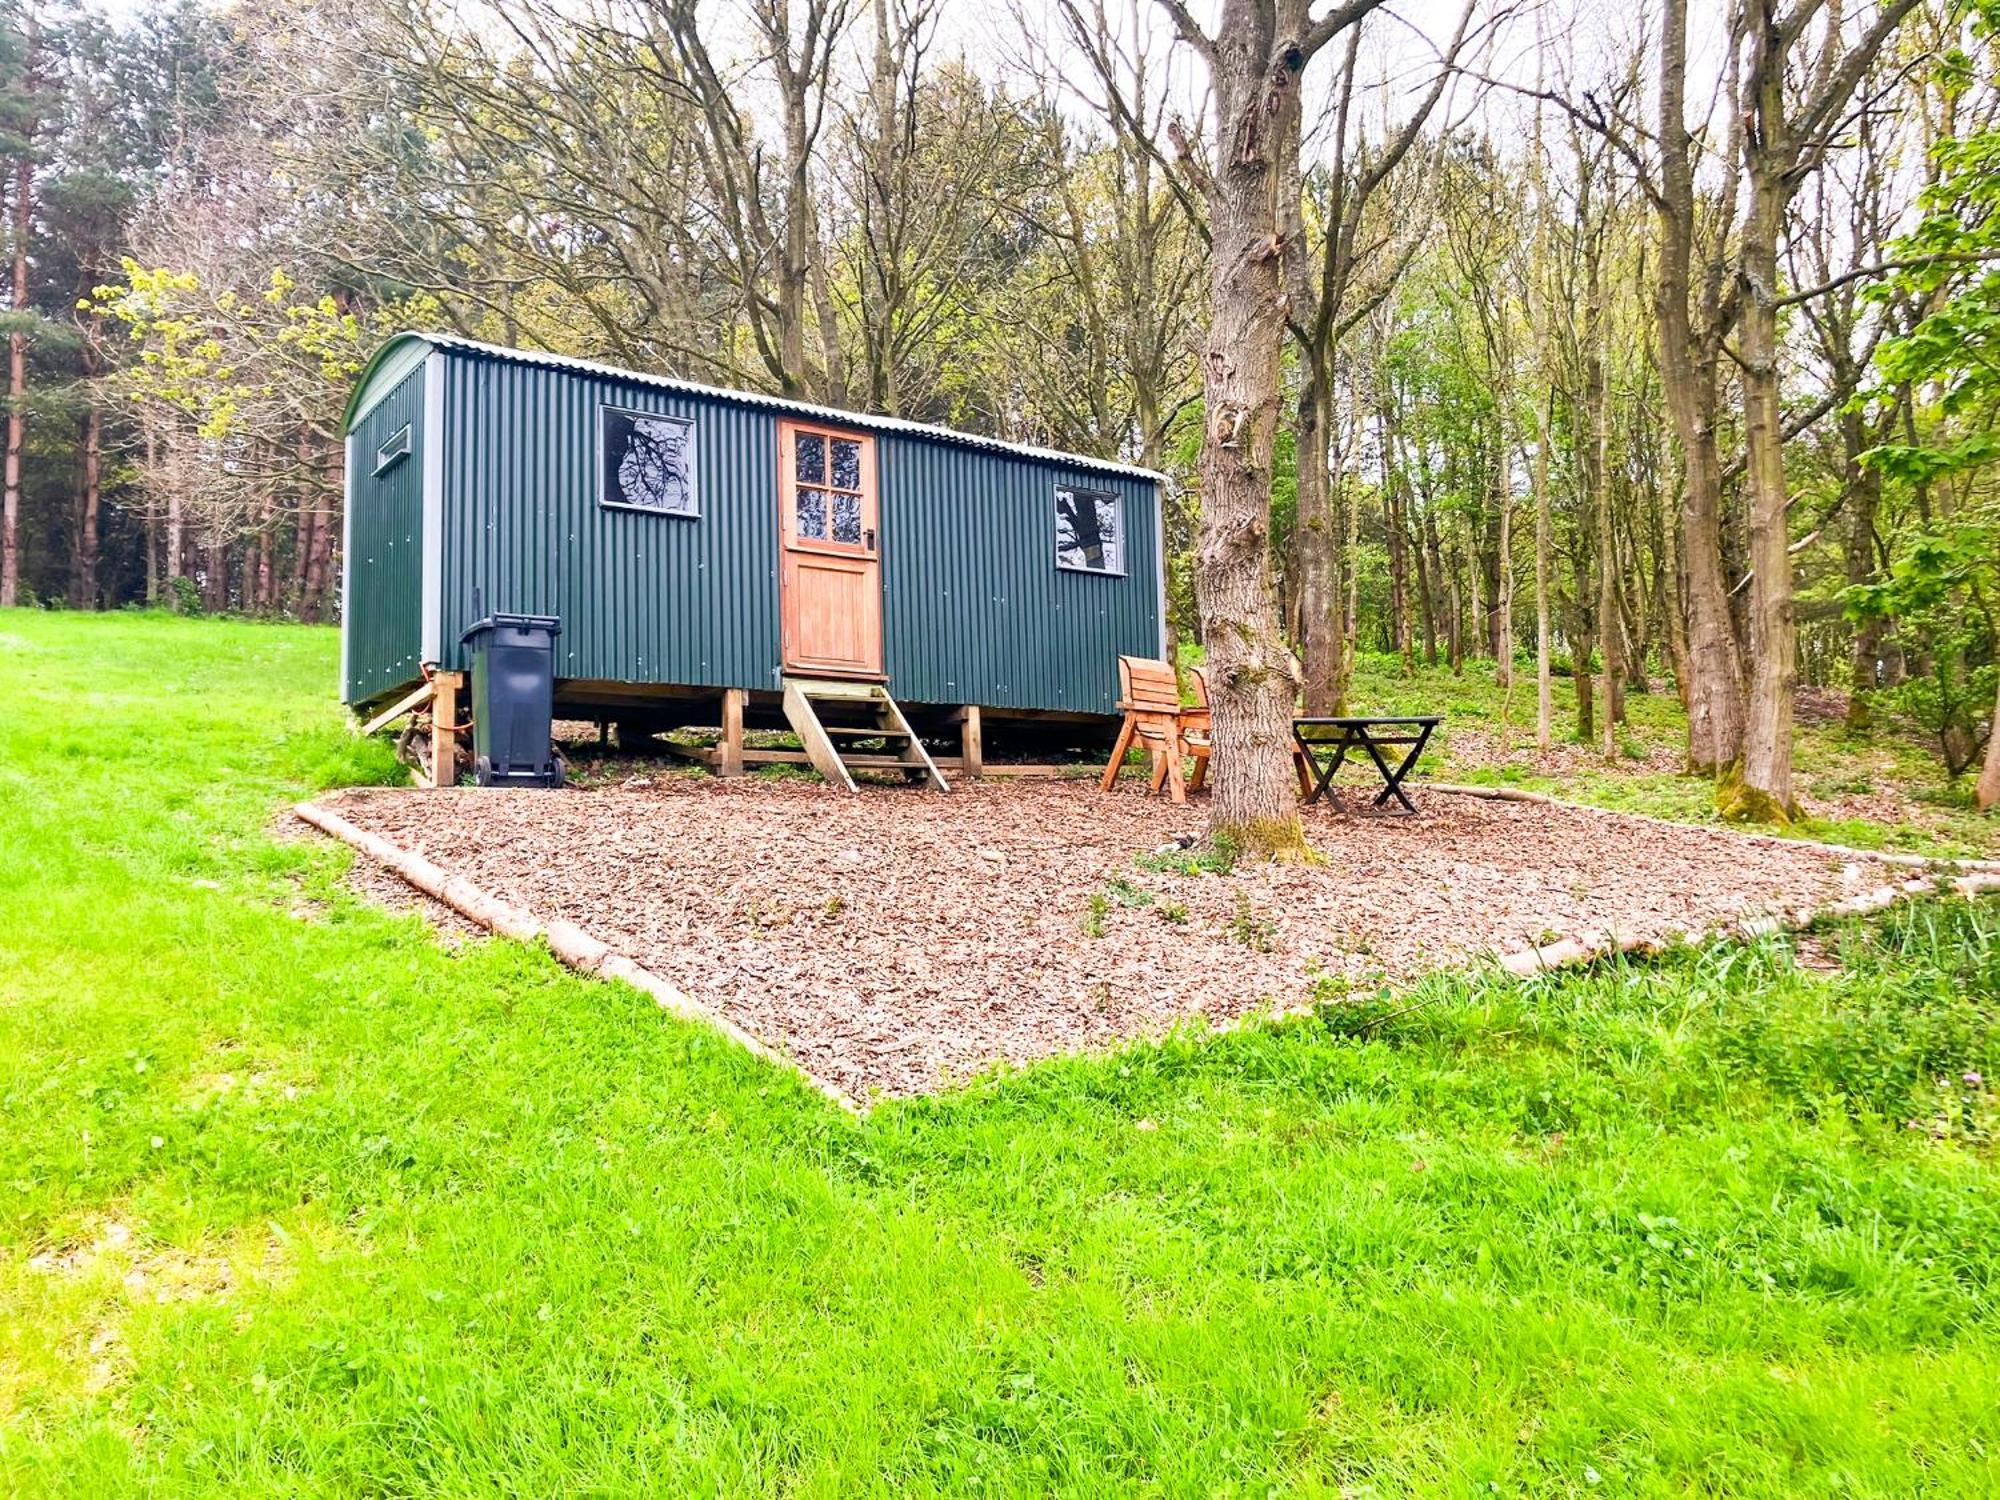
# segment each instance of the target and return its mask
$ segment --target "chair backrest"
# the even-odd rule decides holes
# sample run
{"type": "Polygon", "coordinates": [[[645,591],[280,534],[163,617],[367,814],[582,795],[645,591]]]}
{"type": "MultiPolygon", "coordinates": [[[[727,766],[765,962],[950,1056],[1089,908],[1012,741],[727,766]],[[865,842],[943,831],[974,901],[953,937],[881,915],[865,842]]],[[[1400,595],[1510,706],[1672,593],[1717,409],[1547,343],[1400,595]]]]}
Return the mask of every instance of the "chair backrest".
{"type": "Polygon", "coordinates": [[[1205,711],[1211,709],[1211,702],[1208,679],[1205,667],[1195,666],[1187,670],[1195,691],[1195,708],[1205,711]]]}
{"type": "Polygon", "coordinates": [[[1127,708],[1142,712],[1177,713],[1181,707],[1177,682],[1172,668],[1166,661],[1120,655],[1119,662],[1121,699],[1127,708]]]}

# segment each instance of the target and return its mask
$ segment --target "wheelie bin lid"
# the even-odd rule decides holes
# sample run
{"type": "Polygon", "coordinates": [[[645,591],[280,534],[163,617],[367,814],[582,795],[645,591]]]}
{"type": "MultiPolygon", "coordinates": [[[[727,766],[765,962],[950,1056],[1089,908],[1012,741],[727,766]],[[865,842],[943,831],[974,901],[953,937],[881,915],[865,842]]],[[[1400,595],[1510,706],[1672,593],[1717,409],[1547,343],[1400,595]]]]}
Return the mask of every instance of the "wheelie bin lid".
{"type": "Polygon", "coordinates": [[[461,636],[461,644],[469,643],[475,636],[485,632],[507,629],[542,632],[550,636],[559,635],[561,628],[561,617],[496,612],[467,627],[461,636]]]}

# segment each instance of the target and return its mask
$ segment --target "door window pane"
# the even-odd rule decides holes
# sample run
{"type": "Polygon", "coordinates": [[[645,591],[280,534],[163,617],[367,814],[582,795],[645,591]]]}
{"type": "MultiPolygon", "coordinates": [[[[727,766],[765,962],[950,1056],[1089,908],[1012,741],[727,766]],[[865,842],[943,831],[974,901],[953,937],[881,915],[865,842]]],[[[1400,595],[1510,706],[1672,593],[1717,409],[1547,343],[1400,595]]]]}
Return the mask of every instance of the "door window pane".
{"type": "Polygon", "coordinates": [[[833,475],[832,482],[836,488],[858,491],[861,487],[861,443],[855,440],[835,438],[832,442],[833,475]]]}
{"type": "Polygon", "coordinates": [[[860,544],[862,531],[860,499],[858,495],[835,492],[832,496],[832,539],[838,542],[860,544]]]}
{"type": "Polygon", "coordinates": [[[825,539],[827,535],[827,496],[824,491],[800,486],[796,493],[796,535],[802,538],[825,539]]]}
{"type": "Polygon", "coordinates": [[[796,436],[796,479],[802,484],[818,485],[825,483],[825,438],[819,434],[801,433],[796,436]]]}
{"type": "Polygon", "coordinates": [[[1122,517],[1119,499],[1112,493],[1058,486],[1055,492],[1056,561],[1060,569],[1106,572],[1122,572],[1122,517]]]}

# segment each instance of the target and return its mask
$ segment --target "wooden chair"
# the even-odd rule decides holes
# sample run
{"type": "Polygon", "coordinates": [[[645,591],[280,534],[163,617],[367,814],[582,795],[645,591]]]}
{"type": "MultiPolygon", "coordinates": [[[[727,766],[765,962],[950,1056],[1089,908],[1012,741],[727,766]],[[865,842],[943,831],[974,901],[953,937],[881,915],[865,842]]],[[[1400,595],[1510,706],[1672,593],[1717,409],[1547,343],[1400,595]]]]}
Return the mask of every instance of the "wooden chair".
{"type": "Polygon", "coordinates": [[[1121,655],[1119,662],[1121,696],[1118,705],[1125,717],[1101,783],[1102,789],[1111,790],[1128,751],[1136,741],[1147,748],[1151,764],[1151,785],[1156,793],[1164,783],[1174,803],[1183,803],[1188,785],[1183,773],[1183,758],[1192,753],[1197,760],[1193,785],[1198,789],[1205,778],[1209,721],[1205,680],[1197,678],[1202,703],[1192,708],[1182,706],[1174,673],[1168,662],[1121,655]]]}
{"type": "MultiPolygon", "coordinates": [[[[1205,667],[1192,667],[1187,671],[1195,690],[1196,704],[1182,709],[1179,716],[1181,745],[1180,754],[1193,760],[1193,772],[1186,785],[1189,791],[1203,790],[1209,763],[1211,722],[1209,686],[1205,667]]],[[[1155,764],[1152,789],[1157,795],[1166,769],[1164,765],[1155,764]]]]}

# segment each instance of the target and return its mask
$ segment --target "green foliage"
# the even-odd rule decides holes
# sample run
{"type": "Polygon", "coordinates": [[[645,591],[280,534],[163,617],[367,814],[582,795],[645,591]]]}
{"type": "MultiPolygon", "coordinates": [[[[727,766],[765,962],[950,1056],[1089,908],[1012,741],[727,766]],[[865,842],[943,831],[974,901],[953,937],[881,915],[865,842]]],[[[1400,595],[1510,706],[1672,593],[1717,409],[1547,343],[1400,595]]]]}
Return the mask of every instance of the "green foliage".
{"type": "Polygon", "coordinates": [[[1235,894],[1232,914],[1229,924],[1230,933],[1237,942],[1258,952],[1270,952],[1275,947],[1276,935],[1275,925],[1269,918],[1253,910],[1246,892],[1239,889],[1235,894]]]}
{"type": "Polygon", "coordinates": [[[1234,866],[1239,854],[1236,844],[1227,834],[1219,834],[1210,842],[1194,845],[1188,848],[1151,851],[1137,855],[1136,862],[1139,868],[1152,872],[1192,876],[1204,874],[1226,875],[1234,866]]]}
{"type": "Polygon", "coordinates": [[[1977,762],[1989,734],[2000,668],[1993,659],[1995,641],[1984,604],[1985,593],[2000,576],[2000,561],[1991,550],[2000,533],[1979,525],[1959,525],[1951,529],[1921,532],[1909,540],[1883,583],[1847,589],[1843,597],[1850,619],[1890,619],[1913,641],[1921,642],[1920,669],[1901,683],[1870,695],[1872,701],[1917,723],[1934,742],[1949,778],[1955,780],[1977,762]]]}
{"type": "MultiPolygon", "coordinates": [[[[2000,927],[1991,912],[1956,904],[1917,906],[1895,913],[1871,930],[1843,934],[1841,958],[1852,982],[1837,990],[1775,982],[1749,990],[1718,1015],[1703,1048],[1734,1076],[1759,1083],[1809,1119],[1831,1112],[1875,1124],[1938,1132],[1940,1090],[1953,1101],[1943,1133],[1972,1145],[1991,1144],[2000,1049],[2000,927]]],[[[1725,962],[1722,949],[1707,961],[1725,962]]]]}
{"type": "Polygon", "coordinates": [[[1156,900],[1153,892],[1136,885],[1125,875],[1117,875],[1106,881],[1103,889],[1106,896],[1122,907],[1133,908],[1149,906],[1156,900]]]}
{"type": "Polygon", "coordinates": [[[2000,683],[2000,668],[1991,663],[1969,670],[1964,664],[1966,640],[1962,637],[1932,658],[1929,671],[1868,695],[1871,701],[1920,725],[1935,744],[1947,776],[1955,781],[1979,761],[1992,726],[1991,715],[2000,683]]]}
{"type": "Polygon", "coordinates": [[[1091,892],[1087,902],[1086,912],[1081,925],[1085,936],[1093,940],[1101,938],[1105,935],[1105,921],[1110,909],[1109,899],[1102,890],[1091,892]]]}

